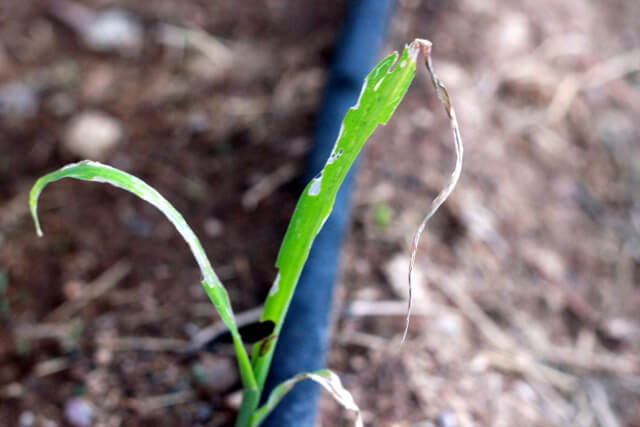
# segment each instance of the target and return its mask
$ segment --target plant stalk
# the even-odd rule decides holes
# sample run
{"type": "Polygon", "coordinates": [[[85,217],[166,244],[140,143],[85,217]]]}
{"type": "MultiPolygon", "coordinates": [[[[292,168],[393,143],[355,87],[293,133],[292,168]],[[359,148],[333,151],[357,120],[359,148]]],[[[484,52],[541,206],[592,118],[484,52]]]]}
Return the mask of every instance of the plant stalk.
{"type": "Polygon", "coordinates": [[[260,397],[260,393],[257,388],[247,389],[246,387],[243,393],[243,397],[241,407],[236,420],[235,427],[251,427],[251,422],[253,415],[256,410],[258,406],[260,397]]]}

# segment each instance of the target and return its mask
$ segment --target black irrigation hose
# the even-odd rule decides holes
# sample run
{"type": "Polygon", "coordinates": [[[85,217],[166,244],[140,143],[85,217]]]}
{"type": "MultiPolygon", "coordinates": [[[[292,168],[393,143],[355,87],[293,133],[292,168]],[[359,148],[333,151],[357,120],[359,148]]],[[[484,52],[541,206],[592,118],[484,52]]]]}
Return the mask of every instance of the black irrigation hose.
{"type": "MultiPolygon", "coordinates": [[[[274,361],[267,380],[264,396],[268,396],[273,387],[301,372],[325,368],[330,316],[334,284],[338,271],[342,241],[348,224],[349,204],[353,174],[358,165],[354,165],[338,193],[333,212],[316,238],[288,312],[276,349],[274,361]]],[[[308,182],[323,166],[333,146],[343,118],[348,108],[355,104],[365,77],[377,61],[384,37],[387,24],[393,12],[393,0],[352,0],[334,56],[324,101],[317,118],[313,146],[309,154],[304,183],[308,182]]],[[[297,385],[282,401],[264,423],[265,427],[314,427],[319,387],[308,380],[297,385]]]]}

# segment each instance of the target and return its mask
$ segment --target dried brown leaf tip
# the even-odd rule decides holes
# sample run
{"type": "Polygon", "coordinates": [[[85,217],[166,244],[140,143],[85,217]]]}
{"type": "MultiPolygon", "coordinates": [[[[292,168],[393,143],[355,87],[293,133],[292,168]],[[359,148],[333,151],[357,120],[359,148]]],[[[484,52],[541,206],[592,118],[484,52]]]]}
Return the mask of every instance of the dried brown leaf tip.
{"type": "Polygon", "coordinates": [[[449,94],[444,84],[439,78],[435,72],[431,59],[432,45],[430,41],[423,39],[416,39],[410,45],[410,54],[417,60],[418,56],[422,55],[425,61],[425,64],[438,98],[442,104],[449,118],[453,136],[454,147],[456,155],[456,160],[454,169],[447,183],[432,203],[429,210],[415,232],[411,248],[409,268],[408,273],[409,295],[406,318],[405,323],[405,327],[402,338],[402,342],[405,341],[408,331],[412,306],[412,273],[414,268],[418,245],[422,234],[425,228],[427,223],[449,196],[457,184],[462,170],[463,150],[463,146],[458,123],[449,94]]]}

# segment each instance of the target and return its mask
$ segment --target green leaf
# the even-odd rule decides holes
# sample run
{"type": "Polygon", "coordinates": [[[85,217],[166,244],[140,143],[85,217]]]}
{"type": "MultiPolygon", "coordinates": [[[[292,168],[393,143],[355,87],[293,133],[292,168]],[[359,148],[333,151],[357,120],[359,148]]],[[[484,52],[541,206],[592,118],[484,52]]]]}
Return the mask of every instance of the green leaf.
{"type": "Polygon", "coordinates": [[[107,183],[134,194],[156,207],[167,217],[189,246],[197,262],[203,276],[202,283],[207,294],[210,298],[224,323],[230,330],[233,338],[243,380],[246,388],[255,388],[255,380],[246,351],[236,325],[228,294],[215,273],[198,238],[182,216],[159,192],[140,179],[116,168],[93,161],[84,161],[67,165],[38,179],[30,193],[30,207],[38,235],[43,236],[37,212],[38,199],[43,189],[50,183],[65,178],[74,178],[80,180],[107,183]]]}
{"type": "MultiPolygon", "coordinates": [[[[362,147],[378,125],[387,122],[402,99],[414,77],[418,51],[407,46],[400,56],[396,52],[382,60],[370,73],[365,80],[357,102],[346,114],[334,147],[323,169],[305,188],[298,202],[281,246],[276,263],[279,272],[266,301],[262,317],[262,321],[271,320],[276,324],[275,334],[279,334],[290,302],[303,267],[307,259],[313,242],[332,210],[338,190],[362,147]]],[[[276,342],[272,342],[268,351],[263,351],[260,342],[254,347],[252,357],[253,366],[260,390],[264,384],[276,342]]]]}
{"type": "Polygon", "coordinates": [[[347,409],[355,411],[357,415],[355,426],[360,427],[363,425],[360,410],[349,391],[344,388],[338,376],[330,370],[324,369],[308,373],[301,373],[290,379],[280,384],[273,389],[264,405],[256,410],[251,420],[250,427],[258,427],[288,392],[299,382],[308,379],[315,381],[328,391],[337,402],[347,409]]]}

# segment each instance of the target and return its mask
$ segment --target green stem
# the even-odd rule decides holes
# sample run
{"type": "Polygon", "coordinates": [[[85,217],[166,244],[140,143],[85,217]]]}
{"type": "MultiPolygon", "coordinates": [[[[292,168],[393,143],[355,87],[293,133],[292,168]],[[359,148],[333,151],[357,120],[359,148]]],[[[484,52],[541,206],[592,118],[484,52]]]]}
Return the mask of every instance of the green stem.
{"type": "Polygon", "coordinates": [[[234,345],[238,362],[243,388],[247,390],[257,389],[257,385],[254,373],[253,372],[249,358],[243,343],[238,333],[238,336],[233,336],[234,345]]]}
{"type": "MultiPolygon", "coordinates": [[[[279,310],[276,310],[270,320],[274,321],[276,326],[273,332],[274,337],[270,339],[269,346],[264,350],[261,345],[254,345],[252,357],[253,370],[258,388],[262,394],[273,358],[280,333],[282,329],[287,312],[296,289],[301,272],[309,252],[308,248],[307,250],[298,252],[299,260],[295,263],[294,267],[281,273],[280,284],[281,288],[278,295],[281,299],[277,302],[282,305],[279,310]]],[[[274,298],[266,302],[265,307],[277,299],[274,298]]]]}
{"type": "Polygon", "coordinates": [[[246,387],[243,393],[243,398],[241,407],[237,417],[235,427],[252,427],[251,422],[254,413],[258,406],[260,395],[260,391],[256,388],[248,389],[246,387]]]}

